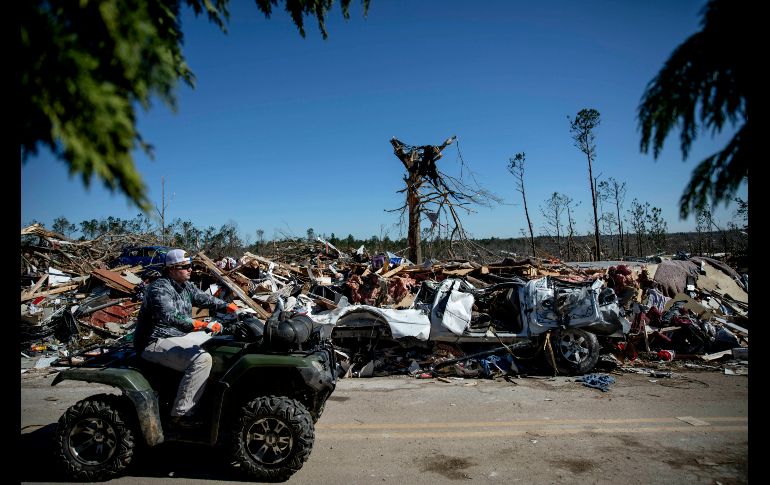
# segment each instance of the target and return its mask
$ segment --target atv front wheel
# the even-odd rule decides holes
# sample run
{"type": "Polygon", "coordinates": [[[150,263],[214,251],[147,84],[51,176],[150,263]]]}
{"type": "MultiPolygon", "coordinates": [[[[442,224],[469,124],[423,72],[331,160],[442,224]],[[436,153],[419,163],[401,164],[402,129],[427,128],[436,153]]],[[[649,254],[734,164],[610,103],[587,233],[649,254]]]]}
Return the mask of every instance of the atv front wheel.
{"type": "Polygon", "coordinates": [[[135,448],[135,427],[131,425],[130,407],[120,396],[101,394],[83,400],[70,407],[59,419],[56,434],[56,452],[58,464],[70,478],[88,481],[100,481],[113,478],[127,468],[133,459],[135,448]]]}
{"type": "Polygon", "coordinates": [[[284,481],[299,470],[310,455],[314,441],[314,429],[312,416],[303,404],[285,397],[268,396],[257,398],[242,407],[233,435],[233,462],[250,478],[262,481],[284,481]]]}
{"type": "MultiPolygon", "coordinates": [[[[556,370],[561,373],[569,375],[575,375],[584,374],[591,371],[596,365],[598,361],[600,348],[598,340],[595,334],[581,329],[569,328],[558,333],[552,337],[552,346],[557,366],[556,370]]],[[[553,363],[549,355],[545,355],[549,363],[553,368],[553,363]]]]}

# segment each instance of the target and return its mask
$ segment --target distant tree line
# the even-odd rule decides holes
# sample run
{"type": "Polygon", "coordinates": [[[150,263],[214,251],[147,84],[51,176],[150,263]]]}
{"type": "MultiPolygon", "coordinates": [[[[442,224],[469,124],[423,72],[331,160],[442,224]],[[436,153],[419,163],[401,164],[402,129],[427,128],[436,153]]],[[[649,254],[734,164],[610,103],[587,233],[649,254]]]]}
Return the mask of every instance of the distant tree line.
{"type": "MultiPolygon", "coordinates": [[[[157,244],[184,248],[191,252],[203,251],[210,257],[217,259],[227,256],[238,257],[247,251],[265,255],[273,253],[277,242],[293,241],[304,244],[316,241],[318,237],[329,242],[342,251],[351,251],[363,246],[370,255],[387,252],[406,257],[408,250],[407,237],[392,238],[386,233],[368,238],[319,234],[312,228],[308,228],[304,237],[276,233],[270,241],[265,240],[265,231],[260,228],[254,230],[255,240],[242,234],[236,222],[229,221],[218,228],[214,226],[199,228],[190,220],[175,219],[161,227],[141,212],[134,219],[124,219],[113,217],[85,220],[75,224],[62,215],[54,220],[51,230],[69,238],[77,237],[80,241],[129,235],[136,236],[132,239],[146,245],[157,244]]],[[[607,212],[601,211],[604,228],[600,237],[600,259],[605,260],[617,260],[627,257],[637,257],[684,252],[694,255],[724,252],[744,258],[748,250],[748,204],[740,199],[735,199],[738,207],[732,220],[722,225],[708,209],[700,209],[694,232],[669,233],[660,209],[634,199],[622,222],[617,221],[620,204],[605,205],[607,212]]],[[[473,243],[489,253],[484,255],[488,261],[490,253],[500,259],[507,257],[522,259],[533,255],[532,247],[536,249],[534,256],[541,258],[557,258],[564,261],[595,261],[595,235],[591,230],[579,235],[574,228],[573,204],[570,198],[555,192],[540,209],[545,213],[550,212],[540,235],[534,235],[522,230],[522,237],[500,238],[474,238],[473,243]]],[[[424,240],[422,250],[426,258],[438,260],[450,258],[439,242],[424,240]]],[[[608,186],[624,187],[611,179],[608,186]]],[[[27,225],[35,223],[43,224],[32,219],[27,225]]],[[[599,200],[607,200],[600,192],[599,200]]]]}

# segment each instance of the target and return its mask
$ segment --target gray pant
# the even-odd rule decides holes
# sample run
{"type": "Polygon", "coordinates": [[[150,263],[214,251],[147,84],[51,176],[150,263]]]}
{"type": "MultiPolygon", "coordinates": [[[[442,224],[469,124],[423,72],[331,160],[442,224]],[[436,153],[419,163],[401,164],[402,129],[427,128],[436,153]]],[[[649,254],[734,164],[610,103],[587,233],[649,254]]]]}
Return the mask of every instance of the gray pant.
{"type": "Polygon", "coordinates": [[[203,331],[196,331],[183,336],[160,339],[148,345],[141,354],[143,359],[175,370],[184,372],[171,412],[171,416],[183,416],[191,414],[191,410],[200,399],[202,395],[212,367],[212,356],[200,347],[202,343],[209,339],[210,335],[203,331]]]}

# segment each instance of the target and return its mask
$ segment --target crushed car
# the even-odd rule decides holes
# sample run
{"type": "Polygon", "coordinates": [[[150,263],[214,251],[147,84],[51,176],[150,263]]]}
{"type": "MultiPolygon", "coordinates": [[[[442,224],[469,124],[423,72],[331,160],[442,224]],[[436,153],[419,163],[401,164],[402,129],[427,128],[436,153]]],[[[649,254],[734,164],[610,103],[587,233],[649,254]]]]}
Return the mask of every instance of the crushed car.
{"type": "Polygon", "coordinates": [[[155,246],[130,246],[123,248],[121,254],[112,260],[109,265],[111,267],[126,265],[134,266],[139,265],[146,267],[152,266],[160,268],[165,261],[166,253],[171,250],[171,247],[154,245],[155,246]]]}
{"type": "Polygon", "coordinates": [[[411,307],[406,309],[391,309],[365,305],[351,305],[343,298],[336,309],[313,312],[311,306],[308,316],[320,324],[333,325],[332,340],[338,349],[372,349],[385,342],[396,343],[403,347],[441,343],[461,344],[467,347],[499,344],[509,350],[514,349],[531,356],[551,347],[545,359],[558,372],[570,375],[589,373],[598,363],[601,343],[624,339],[632,324],[625,316],[612,289],[603,287],[603,281],[571,282],[547,276],[526,281],[517,277],[505,278],[487,287],[477,288],[465,280],[450,278],[440,281],[423,281],[411,307]]]}

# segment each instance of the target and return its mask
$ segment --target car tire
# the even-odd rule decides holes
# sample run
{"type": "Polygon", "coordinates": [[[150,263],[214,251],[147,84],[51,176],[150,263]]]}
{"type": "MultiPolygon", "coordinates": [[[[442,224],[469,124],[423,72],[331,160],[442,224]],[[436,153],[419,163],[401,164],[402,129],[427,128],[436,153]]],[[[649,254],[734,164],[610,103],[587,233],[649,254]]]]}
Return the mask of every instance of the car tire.
{"type": "MultiPolygon", "coordinates": [[[[557,372],[568,375],[578,375],[590,372],[596,365],[599,359],[600,347],[596,334],[580,329],[574,328],[569,328],[556,333],[551,338],[551,346],[553,350],[557,372]]],[[[553,368],[554,363],[548,354],[545,358],[553,368]]]]}
{"type": "Polygon", "coordinates": [[[233,464],[251,479],[259,481],[285,481],[301,468],[310,455],[314,441],[314,428],[312,416],[305,406],[299,402],[286,397],[266,396],[254,399],[242,407],[233,433],[232,444],[232,452],[233,464]]]}
{"type": "Polygon", "coordinates": [[[117,476],[131,464],[135,453],[135,438],[137,434],[133,412],[130,403],[120,396],[105,394],[100,394],[80,401],[66,410],[58,422],[55,438],[57,464],[67,476],[77,480],[92,481],[103,481],[117,476]]]}

